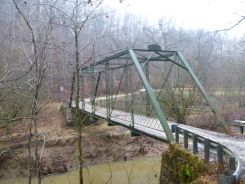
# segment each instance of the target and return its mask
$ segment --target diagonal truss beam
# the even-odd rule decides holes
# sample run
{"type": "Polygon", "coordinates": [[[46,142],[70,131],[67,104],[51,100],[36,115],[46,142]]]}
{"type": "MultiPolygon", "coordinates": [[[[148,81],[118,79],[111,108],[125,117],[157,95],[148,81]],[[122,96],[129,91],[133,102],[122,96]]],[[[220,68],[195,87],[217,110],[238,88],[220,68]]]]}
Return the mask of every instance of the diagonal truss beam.
{"type": "Polygon", "coordinates": [[[228,128],[228,127],[223,119],[219,114],[215,107],[210,100],[210,98],[208,94],[204,89],[204,88],[199,80],[195,74],[191,67],[187,61],[180,52],[177,52],[177,56],[178,56],[180,60],[187,70],[187,71],[191,77],[198,87],[201,93],[206,101],[209,105],[212,111],[217,119],[223,127],[226,132],[226,133],[231,134],[231,132],[228,128]]]}
{"type": "Polygon", "coordinates": [[[134,64],[141,79],[144,85],[145,89],[152,104],[155,110],[161,124],[164,130],[168,140],[172,143],[174,142],[174,137],[172,133],[165,117],[158,102],[148,81],[140,64],[133,50],[131,49],[129,49],[129,53],[134,64]]]}

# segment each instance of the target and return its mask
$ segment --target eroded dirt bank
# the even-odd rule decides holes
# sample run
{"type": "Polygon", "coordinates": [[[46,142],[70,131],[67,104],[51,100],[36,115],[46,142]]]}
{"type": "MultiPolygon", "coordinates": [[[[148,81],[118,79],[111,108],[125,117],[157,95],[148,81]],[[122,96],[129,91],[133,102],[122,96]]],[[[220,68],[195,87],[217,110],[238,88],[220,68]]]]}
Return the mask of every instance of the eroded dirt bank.
{"type": "MultiPolygon", "coordinates": [[[[143,157],[157,157],[159,158],[162,152],[168,149],[168,145],[154,139],[145,136],[131,137],[129,130],[126,129],[120,126],[107,126],[107,122],[100,121],[95,125],[83,131],[82,135],[83,141],[83,150],[84,166],[88,165],[128,160],[139,159],[143,157]]],[[[60,173],[64,173],[76,169],[78,163],[77,159],[78,155],[77,150],[77,135],[75,127],[69,127],[65,126],[64,119],[60,111],[61,103],[51,103],[41,112],[39,119],[39,131],[44,136],[41,141],[40,148],[42,163],[42,175],[46,175],[60,173]]],[[[0,130],[0,179],[8,178],[17,178],[23,176],[27,176],[27,169],[28,157],[26,135],[28,122],[24,121],[23,122],[14,124],[7,130],[0,130]]],[[[212,184],[217,183],[217,168],[211,168],[209,172],[198,179],[196,183],[201,184],[212,184]]]]}
{"type": "MultiPolygon", "coordinates": [[[[95,125],[83,131],[83,149],[84,165],[86,165],[135,159],[145,156],[150,157],[155,156],[159,157],[162,152],[168,148],[168,145],[161,142],[145,136],[131,137],[129,130],[119,126],[110,126],[108,127],[106,122],[101,121],[95,125]]],[[[67,127],[64,122],[63,117],[59,110],[61,103],[50,103],[40,115],[39,120],[39,130],[44,136],[40,144],[40,152],[42,152],[42,169],[43,175],[66,172],[77,168],[77,134],[74,127],[67,127]]],[[[5,178],[23,176],[27,176],[27,165],[28,157],[26,136],[27,126],[28,122],[22,122],[13,126],[8,130],[1,130],[0,135],[0,177],[5,178]]]]}

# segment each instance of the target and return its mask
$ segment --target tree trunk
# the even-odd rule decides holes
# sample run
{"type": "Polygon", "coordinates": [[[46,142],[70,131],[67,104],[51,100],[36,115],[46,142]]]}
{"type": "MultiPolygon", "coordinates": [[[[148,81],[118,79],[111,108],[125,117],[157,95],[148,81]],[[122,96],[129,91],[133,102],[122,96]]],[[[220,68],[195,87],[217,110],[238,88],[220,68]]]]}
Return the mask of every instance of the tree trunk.
{"type": "Polygon", "coordinates": [[[81,118],[79,105],[80,95],[80,80],[79,75],[80,71],[79,66],[79,56],[78,39],[78,33],[76,27],[75,29],[75,47],[76,51],[75,55],[76,63],[76,101],[75,99],[76,107],[76,122],[78,134],[78,141],[79,161],[79,180],[80,184],[83,184],[83,178],[82,161],[82,155],[81,134],[82,125],[81,122],[81,118]]]}
{"type": "Polygon", "coordinates": [[[28,173],[29,171],[28,176],[28,184],[31,184],[32,182],[32,164],[31,149],[32,133],[32,124],[30,121],[29,125],[29,129],[28,132],[29,130],[28,134],[29,132],[28,141],[28,173]]]}

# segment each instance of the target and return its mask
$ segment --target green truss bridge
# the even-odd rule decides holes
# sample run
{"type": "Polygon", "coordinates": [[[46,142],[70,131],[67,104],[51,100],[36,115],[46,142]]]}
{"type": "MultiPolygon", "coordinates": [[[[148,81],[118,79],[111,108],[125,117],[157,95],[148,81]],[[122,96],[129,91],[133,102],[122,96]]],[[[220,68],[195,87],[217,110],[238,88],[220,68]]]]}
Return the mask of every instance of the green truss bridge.
{"type": "MultiPolygon", "coordinates": [[[[162,141],[171,143],[180,142],[184,144],[184,147],[192,150],[194,154],[198,153],[202,153],[205,160],[217,159],[220,164],[229,157],[232,173],[229,177],[233,180],[239,181],[244,176],[245,170],[245,139],[233,137],[229,135],[230,132],[227,125],[217,111],[217,106],[215,102],[205,90],[198,78],[193,71],[190,65],[180,52],[162,50],[158,45],[151,45],[146,49],[130,49],[99,59],[81,68],[81,96],[80,107],[81,111],[95,117],[105,119],[111,124],[121,125],[131,130],[132,135],[139,135],[144,134],[162,141]],[[203,117],[207,117],[216,123],[215,125],[222,127],[228,134],[223,134],[186,125],[184,124],[190,121],[193,125],[198,126],[203,117]]],[[[70,103],[70,107],[75,108],[75,103],[71,94],[70,103]]],[[[243,131],[244,124],[241,120],[240,127],[243,131]]]]}

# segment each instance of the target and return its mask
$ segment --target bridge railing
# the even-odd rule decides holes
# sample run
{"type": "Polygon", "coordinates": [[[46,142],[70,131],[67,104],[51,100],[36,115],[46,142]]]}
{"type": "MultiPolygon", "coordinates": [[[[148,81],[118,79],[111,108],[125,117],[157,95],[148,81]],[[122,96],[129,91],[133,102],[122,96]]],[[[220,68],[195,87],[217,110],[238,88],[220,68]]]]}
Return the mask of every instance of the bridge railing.
{"type": "Polygon", "coordinates": [[[227,124],[231,126],[238,127],[240,130],[239,134],[240,132],[240,134],[244,134],[245,121],[239,120],[234,120],[230,122],[227,122],[227,124]]]}
{"type": "MultiPolygon", "coordinates": [[[[163,131],[163,130],[160,123],[157,123],[158,119],[154,118],[154,116],[150,117],[149,115],[147,119],[144,117],[147,116],[147,110],[144,103],[138,103],[134,102],[133,107],[129,109],[128,108],[128,112],[125,111],[125,107],[124,102],[123,100],[117,100],[116,104],[114,104],[114,106],[109,118],[113,118],[115,117],[124,121],[126,121],[134,126],[134,125],[138,125],[149,128],[159,131],[163,131]]],[[[97,100],[95,104],[95,111],[105,115],[107,114],[105,110],[106,108],[106,103],[101,100],[97,100]]],[[[92,104],[87,102],[86,103],[87,105],[92,106],[92,104]]],[[[154,113],[150,114],[153,115],[153,114],[154,113]]]]}
{"type": "Polygon", "coordinates": [[[203,145],[202,150],[204,154],[204,160],[209,163],[211,156],[211,149],[213,155],[217,157],[212,160],[216,160],[219,166],[223,167],[226,164],[227,164],[227,169],[224,175],[220,175],[220,183],[231,184],[233,184],[240,181],[242,175],[244,171],[242,167],[242,165],[241,161],[237,155],[235,153],[225,146],[219,143],[204,137],[196,134],[193,132],[184,129],[175,124],[171,126],[172,132],[175,133],[176,142],[178,143],[182,143],[184,144],[184,148],[187,149],[189,148],[189,142],[191,138],[192,144],[192,148],[193,154],[199,154],[198,145],[199,144],[203,145]],[[228,157],[228,163],[223,162],[225,161],[224,160],[225,156],[228,157]],[[180,139],[180,135],[182,135],[183,141],[181,142],[180,139]]]}
{"type": "MultiPolygon", "coordinates": [[[[233,184],[237,182],[241,179],[242,174],[244,174],[244,169],[242,165],[241,161],[237,155],[231,150],[227,146],[220,144],[220,143],[203,136],[201,136],[193,132],[181,127],[174,123],[171,127],[173,133],[175,133],[175,138],[177,143],[182,143],[186,149],[189,149],[190,147],[189,143],[192,143],[192,150],[194,154],[203,153],[204,161],[208,162],[211,160],[216,161],[221,168],[227,164],[227,172],[219,177],[221,182],[223,179],[225,184],[233,184]]],[[[144,115],[135,114],[132,112],[124,112],[115,109],[111,115],[111,119],[112,118],[116,117],[117,119],[121,119],[128,122],[127,126],[141,125],[144,125],[143,118],[144,120],[144,115]]],[[[104,118],[106,118],[106,114],[105,108],[96,106],[96,113],[104,114],[104,118]]],[[[90,107],[87,110],[92,107],[88,102],[84,103],[84,107],[90,107]]],[[[148,119],[156,119],[154,118],[148,117],[148,119]]]]}

